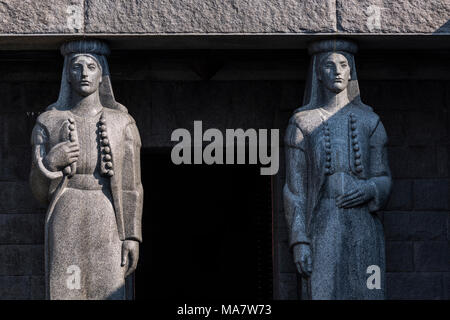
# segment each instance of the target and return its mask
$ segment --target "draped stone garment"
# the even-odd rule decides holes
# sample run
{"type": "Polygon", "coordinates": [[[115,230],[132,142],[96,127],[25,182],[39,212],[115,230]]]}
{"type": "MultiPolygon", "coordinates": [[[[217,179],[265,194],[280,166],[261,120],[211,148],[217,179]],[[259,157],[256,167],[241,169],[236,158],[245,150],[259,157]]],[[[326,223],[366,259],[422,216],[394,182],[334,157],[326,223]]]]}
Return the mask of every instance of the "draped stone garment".
{"type": "Polygon", "coordinates": [[[313,264],[311,277],[306,281],[310,299],[383,299],[385,294],[385,267],[384,236],[381,223],[375,212],[386,202],[390,189],[391,181],[386,152],[386,133],[377,115],[371,111],[370,107],[358,104],[349,104],[335,114],[329,114],[320,108],[305,110],[300,108],[290,120],[286,135],[287,153],[287,183],[284,190],[285,206],[291,246],[301,243],[309,244],[312,251],[313,264]],[[367,183],[373,185],[376,195],[369,202],[349,209],[337,208],[336,197],[367,183]],[[367,284],[368,275],[367,268],[372,265],[379,265],[381,273],[381,289],[368,289],[367,284]]]}
{"type": "MultiPolygon", "coordinates": [[[[69,179],[66,186],[55,201],[53,209],[47,222],[47,263],[48,299],[125,299],[125,291],[124,280],[125,268],[121,266],[121,258],[122,242],[119,237],[115,212],[112,200],[110,179],[100,175],[101,162],[100,155],[100,140],[98,132],[100,113],[94,117],[84,117],[78,116],[68,111],[63,111],[64,115],[60,118],[74,118],[80,149],[80,155],[76,164],[76,174],[69,179]],[[74,270],[79,270],[79,288],[75,287],[74,270]],[[72,285],[67,283],[72,280],[72,285]]],[[[48,139],[51,137],[43,137],[40,139],[48,139]]]]}
{"type": "Polygon", "coordinates": [[[125,269],[121,266],[121,252],[122,242],[119,238],[115,214],[111,200],[111,195],[109,179],[100,176],[99,170],[100,166],[99,139],[97,134],[99,115],[95,117],[80,117],[72,114],[76,126],[79,139],[80,153],[75,176],[69,179],[67,186],[56,203],[51,218],[48,223],[49,262],[50,298],[55,297],[59,299],[125,299],[124,276],[125,269]],[[70,265],[78,265],[80,272],[80,289],[70,289],[67,285],[68,274],[67,270],[70,265]]]}

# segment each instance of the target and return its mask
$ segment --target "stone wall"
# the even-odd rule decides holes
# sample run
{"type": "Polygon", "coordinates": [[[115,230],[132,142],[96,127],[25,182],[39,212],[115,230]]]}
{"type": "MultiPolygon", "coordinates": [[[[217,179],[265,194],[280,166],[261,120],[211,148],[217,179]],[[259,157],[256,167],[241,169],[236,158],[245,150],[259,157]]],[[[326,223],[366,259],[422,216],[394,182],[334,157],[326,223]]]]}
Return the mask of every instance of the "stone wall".
{"type": "MultiPolygon", "coordinates": [[[[447,59],[449,51],[420,51],[414,52],[382,51],[375,52],[362,50],[357,58],[362,100],[372,106],[381,117],[390,138],[389,154],[394,180],[393,193],[386,211],[382,212],[387,241],[387,274],[388,297],[394,299],[448,299],[450,274],[449,257],[449,178],[448,141],[450,97],[450,80],[447,59]]],[[[304,50],[287,51],[169,51],[165,52],[143,51],[114,51],[109,60],[116,99],[126,105],[137,120],[144,147],[153,149],[170,146],[170,134],[173,129],[181,127],[191,128],[194,120],[203,120],[204,128],[279,128],[282,136],[291,112],[301,104],[309,58],[304,50]]],[[[44,293],[43,278],[43,230],[44,208],[31,199],[28,178],[30,159],[29,137],[37,114],[57,98],[63,58],[56,51],[40,52],[5,52],[0,52],[0,176],[0,289],[0,299],[41,299],[44,293]]],[[[280,150],[281,169],[273,179],[275,247],[274,281],[275,299],[293,299],[297,298],[296,277],[291,258],[286,246],[286,232],[281,201],[281,189],[284,182],[284,150],[280,150]]]]}
{"type": "Polygon", "coordinates": [[[141,33],[152,34],[206,34],[217,33],[222,34],[235,33],[239,34],[270,33],[280,34],[343,33],[450,33],[450,3],[445,0],[424,1],[420,0],[329,0],[325,1],[311,0],[237,0],[152,0],[134,1],[112,0],[59,0],[57,5],[51,0],[36,1],[32,0],[2,0],[0,4],[0,34],[137,34],[141,33]]]}

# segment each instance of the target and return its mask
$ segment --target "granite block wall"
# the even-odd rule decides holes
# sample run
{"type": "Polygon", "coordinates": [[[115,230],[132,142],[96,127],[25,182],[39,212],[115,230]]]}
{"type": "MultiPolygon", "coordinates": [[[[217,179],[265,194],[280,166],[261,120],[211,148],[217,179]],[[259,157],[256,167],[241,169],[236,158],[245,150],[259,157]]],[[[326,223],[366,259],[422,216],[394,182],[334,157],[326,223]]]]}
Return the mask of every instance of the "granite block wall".
{"type": "Polygon", "coordinates": [[[216,0],[205,1],[201,0],[148,0],[134,1],[112,0],[60,0],[56,6],[53,1],[43,0],[38,2],[31,0],[9,0],[0,2],[0,21],[4,21],[0,26],[0,34],[146,34],[287,34],[338,33],[429,33],[449,33],[450,4],[444,0],[423,1],[419,0],[329,0],[325,1],[313,0],[267,0],[263,1],[255,0],[224,1],[216,0]]]}

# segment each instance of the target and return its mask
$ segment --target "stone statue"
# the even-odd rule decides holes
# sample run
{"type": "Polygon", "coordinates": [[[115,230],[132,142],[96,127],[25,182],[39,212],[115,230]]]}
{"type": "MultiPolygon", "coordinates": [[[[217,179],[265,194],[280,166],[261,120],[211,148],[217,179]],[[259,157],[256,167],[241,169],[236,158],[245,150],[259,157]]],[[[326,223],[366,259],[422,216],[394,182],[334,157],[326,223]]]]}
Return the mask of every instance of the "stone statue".
{"type": "Polygon", "coordinates": [[[60,49],[65,58],[59,99],[39,116],[32,134],[33,155],[30,181],[34,197],[48,205],[45,223],[46,289],[46,299],[126,299],[125,278],[135,270],[138,261],[143,199],[143,192],[140,174],[140,137],[135,122],[124,106],[115,101],[110,80],[108,65],[105,56],[110,52],[106,44],[95,40],[83,40],[66,43],[60,49]]]}
{"type": "Polygon", "coordinates": [[[391,188],[391,178],[386,149],[387,138],[385,130],[379,118],[370,107],[361,103],[353,55],[357,50],[356,44],[342,40],[326,40],[313,43],[308,50],[313,57],[303,106],[296,110],[290,119],[285,137],[286,151],[286,183],[284,187],[284,206],[294,260],[297,270],[302,276],[302,292],[310,299],[385,299],[385,266],[384,235],[381,223],[376,213],[387,201],[391,188]]]}

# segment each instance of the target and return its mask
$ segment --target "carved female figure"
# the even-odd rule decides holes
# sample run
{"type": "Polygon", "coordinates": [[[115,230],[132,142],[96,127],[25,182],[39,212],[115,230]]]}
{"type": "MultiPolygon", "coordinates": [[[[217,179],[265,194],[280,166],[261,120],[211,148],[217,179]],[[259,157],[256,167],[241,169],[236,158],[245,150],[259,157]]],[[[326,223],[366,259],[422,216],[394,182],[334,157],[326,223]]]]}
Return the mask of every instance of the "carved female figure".
{"type": "Polygon", "coordinates": [[[290,243],[298,272],[302,274],[302,283],[306,284],[304,292],[312,299],[384,299],[384,273],[385,269],[384,236],[381,223],[376,213],[386,202],[391,188],[391,179],[386,150],[387,136],[381,121],[371,108],[360,101],[359,92],[353,55],[356,51],[356,45],[348,41],[330,40],[313,43],[309,52],[313,54],[311,73],[305,96],[305,105],[295,111],[289,122],[285,138],[287,173],[284,195],[285,212],[290,235],[290,243]],[[367,286],[368,272],[375,264],[380,270],[380,283],[367,286]]]}
{"type": "Polygon", "coordinates": [[[30,180],[34,195],[43,202],[48,203],[45,228],[46,274],[46,294],[48,299],[125,299],[125,277],[134,271],[137,263],[141,238],[141,221],[143,192],[140,177],[140,138],[135,122],[125,107],[115,101],[110,83],[108,67],[105,56],[109,51],[107,45],[98,41],[75,41],[62,45],[61,52],[65,57],[60,94],[57,102],[49,106],[38,118],[32,134],[33,158],[30,180]]]}

